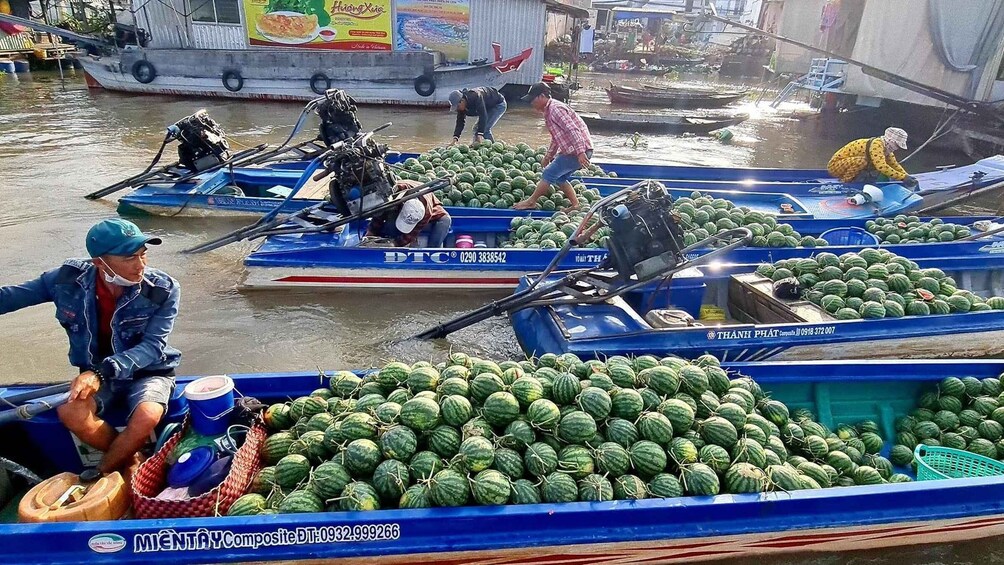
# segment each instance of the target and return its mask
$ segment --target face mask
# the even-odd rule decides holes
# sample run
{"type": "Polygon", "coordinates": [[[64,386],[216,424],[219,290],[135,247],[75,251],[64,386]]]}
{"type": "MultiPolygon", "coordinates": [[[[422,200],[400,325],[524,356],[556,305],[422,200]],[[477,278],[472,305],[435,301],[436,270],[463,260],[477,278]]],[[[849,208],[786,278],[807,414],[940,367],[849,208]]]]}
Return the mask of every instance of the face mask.
{"type": "Polygon", "coordinates": [[[119,275],[107,265],[107,263],[102,259],[101,261],[105,268],[113,274],[111,277],[107,272],[103,272],[103,276],[106,283],[124,287],[134,286],[142,282],[142,275],[138,281],[131,281],[119,275]]]}

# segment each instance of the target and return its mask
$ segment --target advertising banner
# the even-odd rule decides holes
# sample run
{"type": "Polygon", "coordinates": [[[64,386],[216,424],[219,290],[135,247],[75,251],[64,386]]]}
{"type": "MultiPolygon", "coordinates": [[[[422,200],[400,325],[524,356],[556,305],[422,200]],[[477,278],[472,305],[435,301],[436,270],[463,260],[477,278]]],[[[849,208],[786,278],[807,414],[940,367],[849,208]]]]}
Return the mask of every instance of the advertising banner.
{"type": "Polygon", "coordinates": [[[426,50],[443,52],[450,63],[465,63],[469,62],[470,6],[469,0],[398,0],[396,6],[397,50],[426,50]]]}
{"type": "Polygon", "coordinates": [[[392,49],[391,25],[392,21],[391,0],[244,0],[245,19],[250,46],[286,47],[356,51],[388,51],[392,49]]]}

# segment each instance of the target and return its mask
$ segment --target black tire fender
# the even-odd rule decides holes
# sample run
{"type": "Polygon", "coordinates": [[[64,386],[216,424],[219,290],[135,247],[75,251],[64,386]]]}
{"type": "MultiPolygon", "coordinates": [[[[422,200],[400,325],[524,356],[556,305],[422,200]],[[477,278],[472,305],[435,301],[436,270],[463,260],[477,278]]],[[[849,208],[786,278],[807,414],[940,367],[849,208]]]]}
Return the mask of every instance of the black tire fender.
{"type": "Polygon", "coordinates": [[[146,60],[138,60],[131,66],[131,74],[139,83],[148,84],[154,81],[157,76],[157,71],[153,64],[146,60]]]}
{"type": "Polygon", "coordinates": [[[416,93],[423,97],[429,97],[436,91],[436,85],[432,75],[430,74],[425,74],[415,79],[414,86],[416,93]]]}
{"type": "Polygon", "coordinates": [[[239,71],[231,69],[224,72],[222,76],[222,82],[224,87],[231,92],[238,92],[244,87],[244,79],[239,71]]]}
{"type": "Polygon", "coordinates": [[[313,93],[320,95],[324,95],[327,90],[331,88],[331,80],[327,75],[319,71],[310,77],[310,88],[313,93]]]}

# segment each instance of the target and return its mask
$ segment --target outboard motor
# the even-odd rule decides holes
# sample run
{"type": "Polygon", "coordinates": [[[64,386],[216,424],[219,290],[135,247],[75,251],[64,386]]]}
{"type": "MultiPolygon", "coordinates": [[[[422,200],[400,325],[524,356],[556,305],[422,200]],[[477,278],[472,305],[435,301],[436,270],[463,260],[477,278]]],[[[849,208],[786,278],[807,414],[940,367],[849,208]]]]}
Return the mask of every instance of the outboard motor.
{"type": "Polygon", "coordinates": [[[622,278],[627,279],[634,273],[640,281],[665,272],[686,261],[682,254],[684,234],[672,212],[672,199],[662,184],[652,182],[646,189],[632,192],[624,201],[603,210],[604,220],[611,229],[608,245],[608,249],[615,268],[622,278]]]}
{"type": "Polygon", "coordinates": [[[350,140],[356,136],[362,128],[355,114],[357,109],[354,99],[343,91],[336,89],[330,89],[325,92],[324,100],[318,104],[316,111],[321,121],[319,131],[319,138],[329,147],[337,142],[350,140]]]}
{"type": "Polygon", "coordinates": [[[179,162],[186,168],[195,172],[200,172],[218,165],[231,158],[229,144],[226,138],[226,134],[221,125],[211,118],[204,109],[180,120],[168,128],[169,137],[178,140],[179,144],[178,149],[179,162]]]}
{"type": "Polygon", "coordinates": [[[334,150],[324,163],[326,169],[331,172],[331,180],[329,186],[329,199],[340,214],[346,216],[353,215],[387,202],[394,193],[395,178],[383,159],[389,147],[374,142],[371,135],[366,135],[353,142],[348,142],[334,150]]]}

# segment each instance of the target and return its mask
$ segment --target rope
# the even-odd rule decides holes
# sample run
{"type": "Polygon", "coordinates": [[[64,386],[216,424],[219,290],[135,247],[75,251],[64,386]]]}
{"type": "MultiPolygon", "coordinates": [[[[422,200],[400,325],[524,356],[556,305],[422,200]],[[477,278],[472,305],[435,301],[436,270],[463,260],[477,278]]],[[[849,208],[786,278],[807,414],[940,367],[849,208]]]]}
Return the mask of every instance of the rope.
{"type": "Polygon", "coordinates": [[[953,124],[951,128],[947,127],[954,122],[957,118],[962,109],[960,108],[954,111],[948,118],[940,122],[932,134],[928,139],[902,160],[899,161],[903,163],[907,161],[931,143],[936,140],[951,132],[954,127],[953,124]]]}

